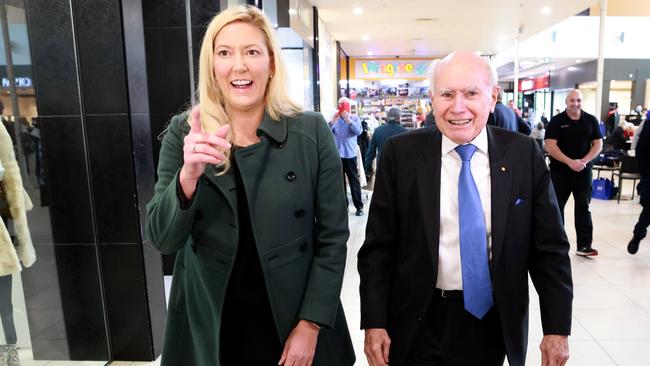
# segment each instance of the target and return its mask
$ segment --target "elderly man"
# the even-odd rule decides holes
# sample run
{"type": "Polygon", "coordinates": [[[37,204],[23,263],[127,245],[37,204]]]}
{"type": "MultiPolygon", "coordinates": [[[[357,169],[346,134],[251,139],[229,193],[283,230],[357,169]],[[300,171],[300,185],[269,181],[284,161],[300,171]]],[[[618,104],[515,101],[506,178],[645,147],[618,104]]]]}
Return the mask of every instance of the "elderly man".
{"type": "Polygon", "coordinates": [[[589,206],[592,192],[592,160],[601,152],[603,144],[602,137],[598,121],[595,116],[581,110],[582,94],[579,90],[575,89],[568,93],[565,101],[567,106],[565,111],[553,117],[547,127],[545,135],[545,143],[547,151],[551,157],[550,170],[553,184],[563,219],[565,205],[570,195],[574,198],[574,212],[577,247],[576,255],[583,256],[598,256],[598,251],[592,247],[593,227],[589,206]]]}
{"type": "MultiPolygon", "coordinates": [[[[329,122],[341,159],[344,174],[347,178],[350,188],[353,203],[356,209],[356,216],[363,216],[363,204],[361,194],[361,190],[357,167],[357,155],[356,151],[357,147],[357,138],[363,130],[360,120],[357,116],[351,114],[351,101],[345,97],[340,97],[337,110],[329,122]]],[[[345,188],[345,181],[343,183],[345,188]]]]}
{"type": "Polygon", "coordinates": [[[571,330],[572,292],[569,246],[543,154],[533,140],[514,132],[486,125],[489,113],[495,106],[498,91],[496,73],[487,61],[472,53],[455,53],[446,57],[433,69],[430,82],[438,130],[423,129],[393,137],[386,142],[382,154],[382,168],[378,173],[370,209],[365,241],[358,255],[358,268],[361,279],[361,326],[365,331],[365,352],[370,365],[458,365],[487,366],[502,365],[506,355],[511,366],[524,366],[528,332],[529,274],[539,295],[544,336],[541,345],[543,365],[564,365],[568,357],[568,336],[571,330]]]}

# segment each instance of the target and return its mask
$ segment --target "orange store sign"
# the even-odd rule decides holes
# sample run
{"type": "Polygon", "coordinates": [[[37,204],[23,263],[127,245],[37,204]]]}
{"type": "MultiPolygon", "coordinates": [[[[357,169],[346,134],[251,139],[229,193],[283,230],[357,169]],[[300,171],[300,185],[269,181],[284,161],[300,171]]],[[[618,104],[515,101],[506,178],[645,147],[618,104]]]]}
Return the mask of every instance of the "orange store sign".
{"type": "Polygon", "coordinates": [[[356,59],[354,62],[354,78],[361,79],[387,79],[391,78],[412,79],[425,79],[432,61],[431,59],[356,59]]]}

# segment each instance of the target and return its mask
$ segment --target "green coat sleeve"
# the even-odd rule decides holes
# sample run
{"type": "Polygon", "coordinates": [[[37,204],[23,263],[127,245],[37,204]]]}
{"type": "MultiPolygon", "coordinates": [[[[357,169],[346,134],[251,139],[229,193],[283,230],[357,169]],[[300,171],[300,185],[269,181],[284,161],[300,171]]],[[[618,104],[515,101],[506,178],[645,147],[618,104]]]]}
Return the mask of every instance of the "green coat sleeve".
{"type": "Polygon", "coordinates": [[[328,327],[333,327],[339,302],[347,251],[347,242],[349,235],[347,210],[345,202],[341,161],[332,134],[323,117],[319,114],[317,124],[318,168],[318,177],[315,198],[314,256],[304,297],[301,307],[299,318],[313,321],[328,327]]]}
{"type": "Polygon", "coordinates": [[[163,139],[159,157],[158,172],[158,180],[155,186],[154,196],[147,206],[147,212],[146,233],[153,246],[163,253],[173,253],[184,246],[190,234],[198,197],[201,193],[201,184],[198,185],[190,207],[182,210],[180,199],[177,192],[178,175],[183,163],[183,139],[187,132],[186,126],[187,114],[181,114],[172,118],[167,131],[163,139]]]}

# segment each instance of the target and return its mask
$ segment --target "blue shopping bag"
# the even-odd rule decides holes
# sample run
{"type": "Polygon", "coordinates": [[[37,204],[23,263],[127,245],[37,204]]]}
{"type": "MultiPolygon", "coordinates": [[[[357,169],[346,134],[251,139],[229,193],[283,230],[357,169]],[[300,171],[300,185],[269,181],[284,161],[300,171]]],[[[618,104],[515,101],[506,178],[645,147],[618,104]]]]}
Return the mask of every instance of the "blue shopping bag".
{"type": "Polygon", "coordinates": [[[598,178],[593,180],[592,187],[592,197],[598,199],[608,200],[612,198],[614,194],[613,184],[611,180],[606,178],[598,178]]]}

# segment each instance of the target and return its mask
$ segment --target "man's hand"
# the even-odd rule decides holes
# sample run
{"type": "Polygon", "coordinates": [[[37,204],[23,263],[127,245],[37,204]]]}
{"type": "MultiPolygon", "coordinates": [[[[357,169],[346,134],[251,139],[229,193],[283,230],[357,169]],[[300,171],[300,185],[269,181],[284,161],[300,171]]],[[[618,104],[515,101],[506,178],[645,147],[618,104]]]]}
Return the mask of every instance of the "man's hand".
{"type": "Polygon", "coordinates": [[[315,352],[318,337],[319,329],[317,325],[307,320],[300,320],[287,339],[281,358],[278,363],[278,365],[294,366],[311,366],[315,352]]]}
{"type": "Polygon", "coordinates": [[[583,162],[579,159],[571,159],[567,164],[573,171],[578,172],[582,171],[586,166],[587,164],[583,162]]]}
{"type": "Polygon", "coordinates": [[[371,328],[365,330],[365,337],[364,352],[368,360],[369,366],[387,366],[389,361],[389,354],[391,341],[386,330],[382,328],[371,328]]]}
{"type": "Polygon", "coordinates": [[[350,115],[347,111],[343,111],[340,115],[348,125],[349,124],[351,123],[350,115]]]}
{"type": "Polygon", "coordinates": [[[540,348],[542,356],[542,366],[564,366],[569,358],[568,336],[560,335],[545,335],[540,345],[540,348]]]}

